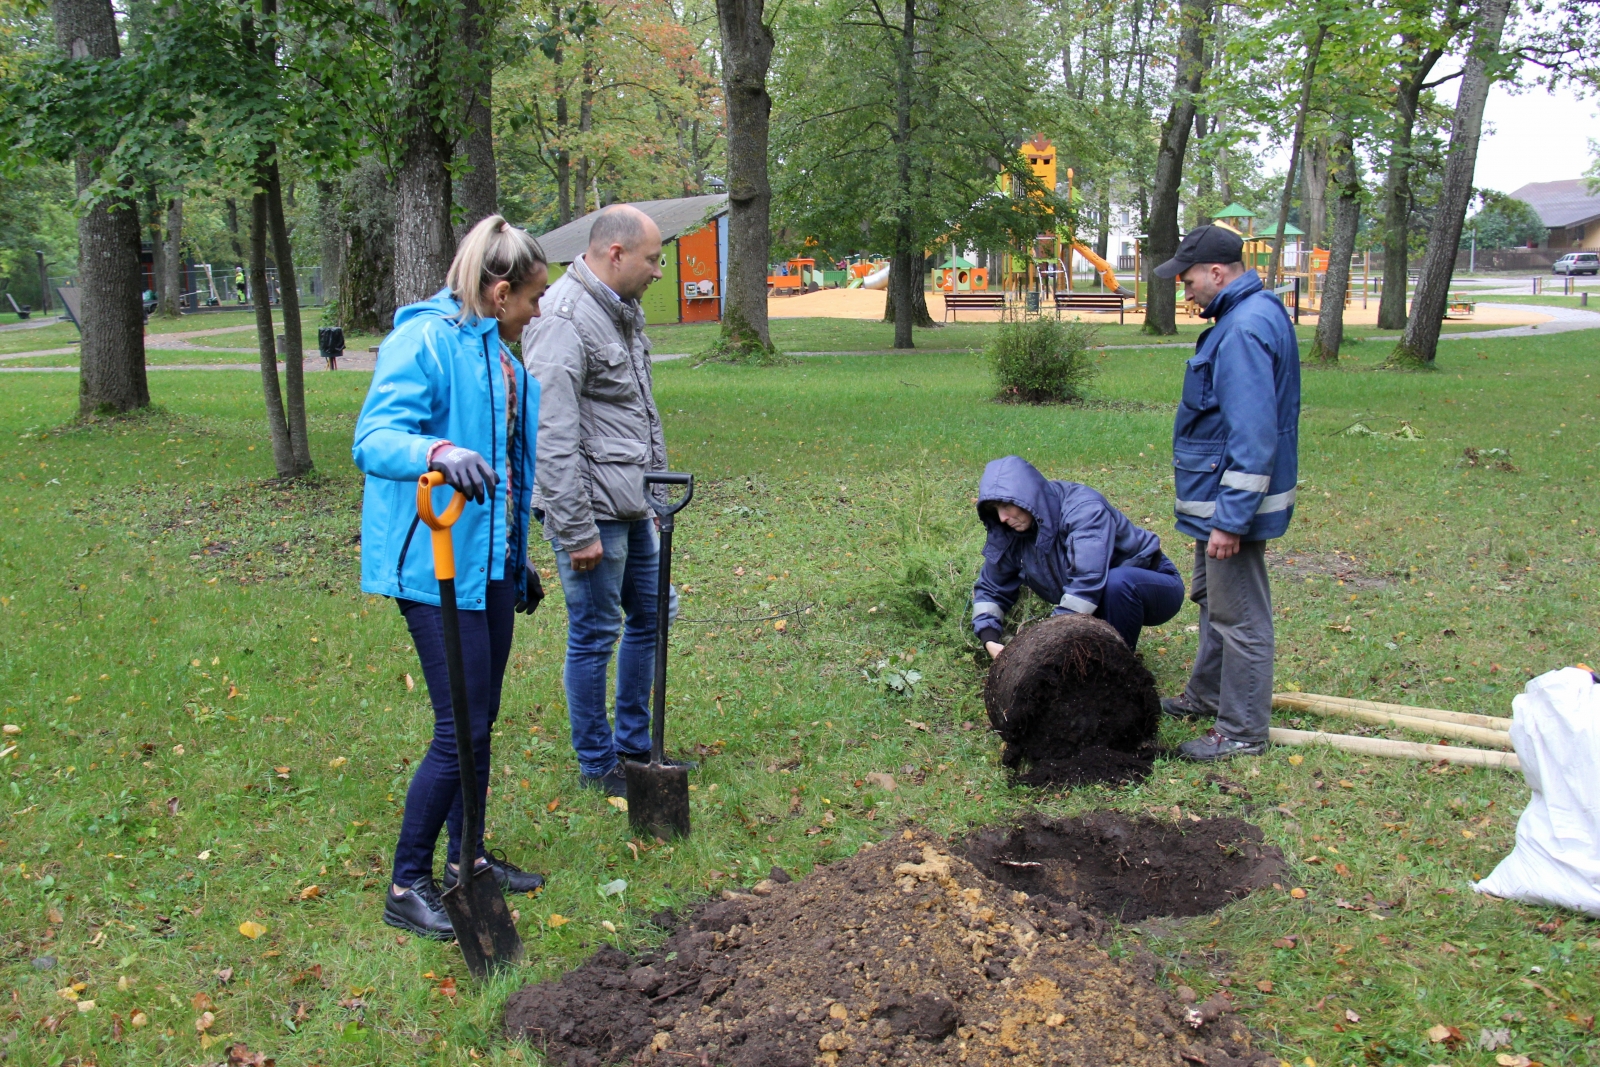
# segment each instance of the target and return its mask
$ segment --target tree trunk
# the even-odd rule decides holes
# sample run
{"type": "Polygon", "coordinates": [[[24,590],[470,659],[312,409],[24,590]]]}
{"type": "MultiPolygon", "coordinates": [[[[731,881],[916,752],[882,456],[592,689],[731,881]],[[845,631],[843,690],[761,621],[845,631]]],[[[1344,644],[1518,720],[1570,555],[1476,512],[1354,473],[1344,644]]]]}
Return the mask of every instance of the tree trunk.
{"type": "Polygon", "coordinates": [[[1342,347],[1344,304],[1349,285],[1350,266],[1359,226],[1361,187],[1360,168],[1355,157],[1352,131],[1347,119],[1333,135],[1327,156],[1337,193],[1333,211],[1333,226],[1328,268],[1322,292],[1317,328],[1312,348],[1313,358],[1322,363],[1336,364],[1342,347]]]}
{"type": "MultiPolygon", "coordinates": [[[[587,44],[584,45],[582,57],[580,79],[578,132],[585,136],[592,128],[594,66],[587,44]]],[[[589,212],[588,202],[590,179],[590,162],[586,148],[580,153],[576,166],[575,216],[581,216],[589,212]]],[[[594,206],[597,210],[601,206],[597,201],[594,206]]]]}
{"type": "Polygon", "coordinates": [[[1501,40],[1511,0],[1483,0],[1474,23],[1474,39],[1464,68],[1456,105],[1445,174],[1413,300],[1413,309],[1402,340],[1396,347],[1391,360],[1420,362],[1431,366],[1435,360],[1442,319],[1448,307],[1449,289],[1466,212],[1473,193],[1472,182],[1481,135],[1483,114],[1489,92],[1497,72],[1501,40]]]}
{"type": "Polygon", "coordinates": [[[429,298],[442,287],[456,249],[451,220],[453,200],[449,168],[453,153],[451,140],[436,128],[433,106],[445,91],[439,70],[443,42],[437,38],[447,30],[425,11],[412,12],[425,6],[416,2],[393,5],[390,16],[396,23],[396,36],[411,35],[408,52],[395,57],[393,79],[401,103],[399,168],[397,173],[394,237],[394,286],[396,303],[404,305],[429,298]]]}
{"type": "Polygon", "coordinates": [[[1410,170],[1414,162],[1411,152],[1417,108],[1427,75],[1442,53],[1439,49],[1417,54],[1396,89],[1395,104],[1396,123],[1385,184],[1384,254],[1382,284],[1377,326],[1382,329],[1403,330],[1407,320],[1407,280],[1409,215],[1412,205],[1410,170]]]}
{"type": "Polygon", "coordinates": [[[1269,259],[1266,283],[1269,288],[1277,286],[1288,221],[1294,191],[1296,166],[1302,153],[1306,118],[1309,109],[1315,74],[1321,48],[1327,33],[1327,25],[1319,24],[1314,38],[1308,48],[1301,91],[1288,161],[1288,168],[1280,201],[1277,225],[1269,259]]]}
{"type": "Polygon", "coordinates": [[[1302,200],[1303,228],[1306,232],[1308,245],[1311,249],[1324,247],[1325,227],[1327,212],[1327,192],[1330,174],[1330,147],[1328,137],[1320,135],[1311,139],[1306,147],[1302,164],[1303,181],[1302,200]]]}
{"type": "Polygon", "coordinates": [[[290,240],[284,212],[281,177],[275,154],[267,168],[265,190],[267,205],[267,222],[277,269],[285,346],[283,357],[285,364],[285,395],[289,435],[296,476],[310,472],[313,465],[308,443],[303,377],[304,350],[297,283],[290,240]]]}
{"type": "MultiPolygon", "coordinates": [[[[79,416],[122,413],[150,405],[145,365],[138,207],[125,195],[100,199],[78,222],[81,345],[79,416]]],[[[117,25],[109,0],[54,0],[52,10],[57,45],[70,59],[117,59],[120,54],[117,25]]],[[[95,181],[97,156],[86,152],[75,159],[76,189],[81,194],[95,181]]]]}
{"type": "Polygon", "coordinates": [[[1211,19],[1212,0],[1179,0],[1180,35],[1173,103],[1161,130],[1154,181],[1153,203],[1149,211],[1146,266],[1148,288],[1146,318],[1141,332],[1167,336],[1175,333],[1176,291],[1173,281],[1158,279],[1153,269],[1173,256],[1179,243],[1179,204],[1183,166],[1203,76],[1205,26],[1211,19]]]}
{"type": "Polygon", "coordinates": [[[330,311],[338,309],[345,245],[345,240],[339,217],[339,186],[335,181],[319,180],[317,184],[318,196],[318,227],[321,282],[321,297],[324,308],[330,311]]]}
{"type": "Polygon", "coordinates": [[[236,267],[243,267],[246,260],[246,255],[241,242],[240,226],[236,198],[228,197],[225,201],[227,225],[232,250],[234,254],[236,267]]]}
{"type": "Polygon", "coordinates": [[[913,328],[918,325],[931,326],[925,308],[920,322],[914,299],[921,288],[922,251],[916,241],[912,149],[911,143],[914,93],[916,35],[916,0],[903,0],[903,20],[897,45],[896,100],[896,126],[893,139],[896,149],[896,215],[887,300],[893,304],[894,349],[914,349],[913,328]]]}
{"type": "Polygon", "coordinates": [[[494,153],[491,109],[493,73],[490,58],[485,51],[494,26],[483,10],[483,0],[464,0],[461,16],[461,41],[475,66],[463,85],[462,94],[467,131],[455,150],[472,168],[461,177],[454,191],[456,202],[463,208],[462,217],[454,232],[458,243],[476,222],[498,212],[497,172],[494,153]]]}
{"type": "Polygon", "coordinates": [[[381,165],[369,155],[344,180],[339,214],[343,240],[342,273],[339,282],[339,324],[346,330],[381,334],[391,328],[395,308],[394,285],[394,193],[381,165]]]}
{"type": "Polygon", "coordinates": [[[275,470],[279,478],[292,478],[298,474],[294,452],[279,386],[274,328],[268,292],[267,255],[270,225],[267,193],[263,190],[252,197],[250,241],[250,287],[255,297],[253,301],[257,332],[260,372],[275,470]]]}
{"type": "Polygon", "coordinates": [[[165,214],[165,228],[163,234],[161,264],[162,274],[159,287],[157,314],[165,318],[179,318],[182,313],[183,296],[185,291],[183,261],[181,246],[183,223],[183,201],[181,197],[175,197],[168,201],[165,214]]]}
{"type": "Polygon", "coordinates": [[[770,221],[771,188],[767,171],[771,101],[766,82],[774,45],[772,30],[764,22],[764,0],[717,0],[726,100],[729,215],[727,220],[729,262],[721,334],[727,348],[771,350],[767,310],[767,272],[771,238],[770,221]]]}
{"type": "Polygon", "coordinates": [[[564,57],[563,49],[556,48],[553,58],[558,83],[562,85],[555,104],[557,129],[559,139],[556,154],[556,176],[558,196],[558,221],[564,225],[573,219],[573,204],[571,192],[571,154],[566,142],[570,122],[569,107],[565,84],[561,80],[561,69],[564,57]]]}

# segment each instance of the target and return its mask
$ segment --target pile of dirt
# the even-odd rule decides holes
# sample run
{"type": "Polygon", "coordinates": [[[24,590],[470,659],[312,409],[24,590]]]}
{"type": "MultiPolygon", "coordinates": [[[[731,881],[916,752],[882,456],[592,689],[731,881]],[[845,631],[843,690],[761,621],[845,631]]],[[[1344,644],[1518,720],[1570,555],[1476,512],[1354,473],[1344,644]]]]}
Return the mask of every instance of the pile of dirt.
{"type": "Polygon", "coordinates": [[[961,847],[967,859],[995,881],[1019,891],[1038,894],[1125,922],[1156,916],[1193,916],[1213,911],[1282,877],[1284,858],[1276,847],[1264,844],[1260,828],[1232,817],[1176,824],[1104,811],[1070,819],[1048,820],[1030,815],[1012,828],[986,828],[969,837],[961,847]]]}
{"type": "Polygon", "coordinates": [[[1105,924],[1076,906],[1007,889],[987,877],[938,838],[909,831],[789,885],[762,882],[751,892],[703,906],[656,951],[632,957],[609,946],[560,979],[519,989],[506,1003],[507,1034],[530,1042],[552,1065],[681,1064],[685,1067],[872,1067],[886,1064],[1033,1067],[1064,1063],[1167,1067],[1186,1061],[1218,1067],[1254,1067],[1276,1061],[1251,1049],[1249,1035],[1222,993],[1199,1005],[1181,1005],[1157,983],[1157,960],[1144,950],[1113,960],[1100,944],[1105,924]]]}
{"type": "Polygon", "coordinates": [[[1161,709],[1153,676],[1110,625],[1087,615],[1062,615],[1023,629],[992,665],[983,694],[991,725],[1005,743],[1001,760],[1024,783],[1034,785],[1077,785],[1098,781],[1139,782],[1150,774],[1161,709]]]}

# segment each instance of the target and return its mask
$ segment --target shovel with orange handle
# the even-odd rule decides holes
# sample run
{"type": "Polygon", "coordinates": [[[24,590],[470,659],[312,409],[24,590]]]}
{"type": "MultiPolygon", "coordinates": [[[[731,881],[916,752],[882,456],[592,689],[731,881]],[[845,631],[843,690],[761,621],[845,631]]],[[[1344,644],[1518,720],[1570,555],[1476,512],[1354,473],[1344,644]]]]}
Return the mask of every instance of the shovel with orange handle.
{"type": "Polygon", "coordinates": [[[435,514],[431,491],[445,483],[442,473],[430,472],[418,479],[417,502],[418,517],[430,528],[435,575],[438,583],[462,800],[462,834],[457,883],[443,893],[443,900],[468,968],[475,977],[483,978],[493,969],[522,961],[523,945],[504,897],[489,868],[476,869],[476,848],[484,825],[473,746],[455,588],[455,568],[451,528],[462,513],[468,498],[458,490],[443,514],[435,514]]]}

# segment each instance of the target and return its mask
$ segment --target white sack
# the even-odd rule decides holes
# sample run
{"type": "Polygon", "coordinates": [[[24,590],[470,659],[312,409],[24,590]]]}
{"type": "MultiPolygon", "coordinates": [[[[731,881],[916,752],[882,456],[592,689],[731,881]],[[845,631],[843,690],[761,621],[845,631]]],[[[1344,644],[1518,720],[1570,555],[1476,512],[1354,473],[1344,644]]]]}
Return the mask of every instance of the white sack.
{"type": "Polygon", "coordinates": [[[1534,904],[1554,905],[1600,917],[1600,686],[1591,672],[1575,667],[1552,671],[1533,679],[1513,702],[1512,740],[1532,796],[1517,825],[1515,848],[1487,878],[1473,885],[1477,891],[1534,904]]]}

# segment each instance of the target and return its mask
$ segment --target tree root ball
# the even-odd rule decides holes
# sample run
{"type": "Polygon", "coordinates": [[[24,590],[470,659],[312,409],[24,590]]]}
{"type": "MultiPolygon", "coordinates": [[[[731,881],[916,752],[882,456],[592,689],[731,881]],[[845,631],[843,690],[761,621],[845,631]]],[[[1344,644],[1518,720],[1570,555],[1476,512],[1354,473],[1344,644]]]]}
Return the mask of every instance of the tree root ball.
{"type": "Polygon", "coordinates": [[[1112,753],[1134,754],[1150,748],[1159,729],[1160,705],[1154,677],[1108,623],[1085,615],[1061,615],[1024,628],[992,664],[983,694],[991,726],[1005,743],[1001,762],[1015,771],[1025,764],[1051,781],[1082,780],[1087,776],[1072,771],[1090,749],[1097,752],[1093,764],[1111,769],[1106,776],[1125,780],[1143,778],[1133,761],[1104,758],[1112,753]]]}

